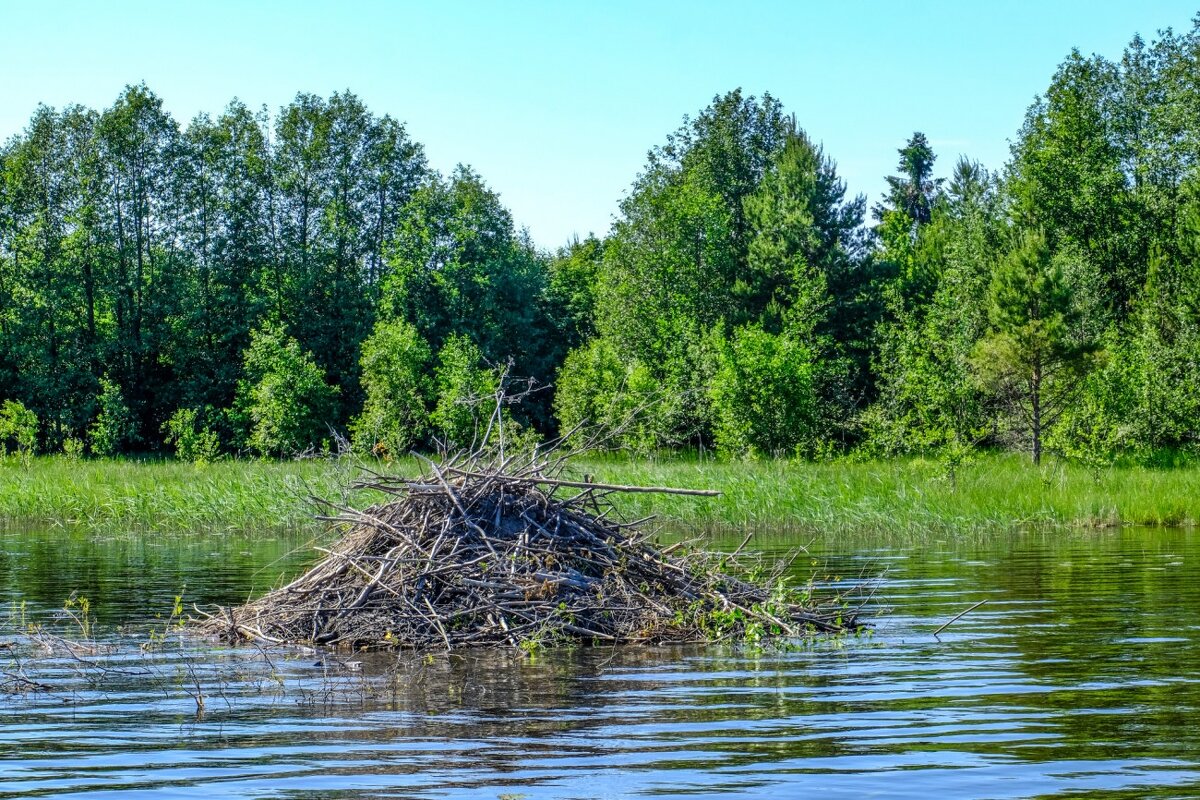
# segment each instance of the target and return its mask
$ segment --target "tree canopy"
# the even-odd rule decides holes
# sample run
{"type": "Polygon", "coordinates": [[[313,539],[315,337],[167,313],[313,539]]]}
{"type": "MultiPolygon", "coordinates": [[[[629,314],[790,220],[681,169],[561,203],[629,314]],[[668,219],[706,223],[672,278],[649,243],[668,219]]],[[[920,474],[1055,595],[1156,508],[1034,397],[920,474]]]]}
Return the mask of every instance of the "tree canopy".
{"type": "Polygon", "coordinates": [[[832,157],[773,96],[721,93],[652,148],[620,204],[611,229],[547,252],[536,247],[483,176],[466,164],[439,174],[399,120],[372,112],[354,93],[301,94],[274,112],[237,102],[181,125],[146,85],[129,86],[105,109],[38,107],[24,131],[0,147],[0,442],[4,450],[113,454],[163,449],[200,461],[222,453],[295,454],[343,436],[377,456],[466,442],[479,433],[478,401],[518,376],[537,389],[503,419],[514,434],[547,436],[582,423],[609,427],[610,445],[645,452],[663,448],[714,449],[727,456],[925,453],[956,462],[976,447],[1014,447],[1102,464],[1119,457],[1153,460],[1200,444],[1200,90],[1200,27],[1149,41],[1134,37],[1118,61],[1070,52],[1018,125],[1007,164],[983,166],[966,155],[938,152],[924,131],[880,148],[896,148],[898,162],[868,220],[866,197],[849,195],[832,157]]]}

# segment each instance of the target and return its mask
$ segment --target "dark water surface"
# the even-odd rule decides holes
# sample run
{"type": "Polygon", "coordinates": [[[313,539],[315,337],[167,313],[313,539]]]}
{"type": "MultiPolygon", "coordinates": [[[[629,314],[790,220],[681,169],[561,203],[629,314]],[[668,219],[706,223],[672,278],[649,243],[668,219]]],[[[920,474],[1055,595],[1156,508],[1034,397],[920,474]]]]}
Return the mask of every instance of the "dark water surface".
{"type": "MultiPolygon", "coordinates": [[[[844,577],[886,570],[877,599],[885,606],[874,634],[767,655],[731,651],[636,648],[521,657],[492,654],[417,661],[394,657],[333,658],[313,653],[197,649],[147,640],[147,631],[164,629],[175,593],[197,602],[232,602],[264,589],[304,558],[291,538],[153,537],[101,539],[50,532],[0,534],[0,670],[35,678],[43,690],[0,695],[0,797],[386,797],[571,798],[656,797],[855,798],[1200,797],[1200,534],[1165,529],[1032,534],[913,543],[866,537],[816,545],[823,574],[844,577]],[[93,602],[98,638],[112,650],[21,658],[19,624],[50,619],[73,590],[93,602]],[[933,638],[934,628],[983,598],[990,601],[933,638]]],[[[762,539],[765,550],[785,544],[762,539]]]]}

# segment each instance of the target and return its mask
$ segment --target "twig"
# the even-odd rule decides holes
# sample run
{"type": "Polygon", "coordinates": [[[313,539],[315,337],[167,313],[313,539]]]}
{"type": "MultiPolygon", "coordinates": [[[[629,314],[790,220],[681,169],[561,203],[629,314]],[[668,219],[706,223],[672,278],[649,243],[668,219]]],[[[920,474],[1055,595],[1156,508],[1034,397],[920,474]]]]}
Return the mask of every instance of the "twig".
{"type": "Polygon", "coordinates": [[[933,632],[933,635],[936,639],[940,633],[952,624],[967,614],[973,611],[989,601],[985,599],[974,604],[956,615],[933,632]]]}
{"type": "MultiPolygon", "coordinates": [[[[721,491],[682,488],[605,484],[590,482],[574,481],[533,476],[535,477],[500,477],[506,482],[590,489],[623,493],[648,493],[695,496],[716,497],[721,495],[721,491]]],[[[470,471],[449,468],[448,472],[474,478],[498,477],[470,471]]]]}

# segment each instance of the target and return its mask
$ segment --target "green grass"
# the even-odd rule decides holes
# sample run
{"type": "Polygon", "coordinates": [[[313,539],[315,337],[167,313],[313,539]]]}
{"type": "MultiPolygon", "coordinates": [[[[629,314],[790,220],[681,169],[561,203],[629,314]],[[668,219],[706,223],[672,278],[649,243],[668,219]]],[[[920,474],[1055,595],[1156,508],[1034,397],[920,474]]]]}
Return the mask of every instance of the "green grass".
{"type": "Polygon", "coordinates": [[[700,526],[779,527],[818,531],[948,531],[1013,529],[1021,527],[1143,525],[1191,526],[1200,521],[1200,466],[1161,470],[1134,466],[1117,467],[1097,475],[1074,465],[1053,462],[1036,469],[1021,455],[987,454],[959,474],[956,485],[947,480],[941,465],[919,459],[861,462],[843,460],[818,463],[771,461],[740,463],[688,460],[642,461],[595,459],[576,468],[593,474],[595,481],[719,489],[723,495],[714,499],[631,495],[622,501],[627,512],[640,516],[656,513],[700,526]]]}
{"type": "Polygon", "coordinates": [[[64,457],[39,457],[27,469],[12,457],[0,463],[0,518],[12,525],[58,525],[116,532],[127,530],[251,530],[257,527],[281,528],[312,523],[312,508],[306,499],[309,493],[337,498],[342,475],[335,461],[222,461],[202,466],[166,460],[145,461],[108,459],[75,461],[64,457]]]}
{"type": "MultiPolygon", "coordinates": [[[[637,517],[653,514],[699,527],[729,526],[836,532],[840,531],[951,532],[1013,529],[1019,527],[1142,525],[1195,525],[1200,519],[1200,466],[1159,469],[1131,466],[1115,468],[1096,476],[1082,468],[1055,462],[1036,469],[1019,455],[987,455],[962,472],[955,486],[945,479],[938,464],[918,459],[866,462],[837,461],[818,463],[771,461],[732,463],[680,458],[637,460],[621,457],[597,457],[573,465],[573,475],[593,474],[599,482],[719,489],[719,499],[632,494],[620,499],[624,512],[637,517]]],[[[215,531],[311,525],[310,494],[340,499],[344,483],[356,473],[351,463],[334,461],[225,461],[201,467],[170,461],[96,460],[73,461],[60,457],[43,457],[26,468],[12,458],[0,462],[0,519],[12,524],[62,525],[114,532],[130,530],[215,531]]],[[[401,464],[397,471],[414,472],[414,464],[401,464]]]]}

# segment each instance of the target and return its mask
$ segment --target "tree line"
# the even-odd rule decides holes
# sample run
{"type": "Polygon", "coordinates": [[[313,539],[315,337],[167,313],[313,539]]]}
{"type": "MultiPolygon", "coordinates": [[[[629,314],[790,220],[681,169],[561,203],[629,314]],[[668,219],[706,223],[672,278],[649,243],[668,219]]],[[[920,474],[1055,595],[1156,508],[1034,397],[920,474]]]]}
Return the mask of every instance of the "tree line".
{"type": "Polygon", "coordinates": [[[477,400],[519,375],[533,391],[504,414],[510,433],[535,438],[588,422],[615,430],[610,445],[643,453],[668,448],[713,450],[729,456],[933,453],[955,465],[981,447],[1022,447],[1036,463],[1048,451],[1100,466],[1124,454],[1151,460],[1195,447],[1200,431],[1200,119],[1200,27],[1129,44],[1119,61],[1072,52],[1028,111],[1004,166],[993,171],[963,156],[945,180],[934,178],[937,155],[921,132],[904,142],[885,196],[873,206],[848,194],[834,162],[774,97],[727,92],[651,149],[608,231],[549,253],[536,248],[481,176],[465,166],[439,175],[399,121],[370,112],[354,94],[301,95],[272,116],[234,101],[222,114],[178,125],[146,86],[128,87],[108,110],[40,108],[0,156],[0,447],[114,455],[165,449],[202,461],[223,452],[286,455],[326,446],[339,435],[380,456],[470,440],[479,430],[477,400]]]}

